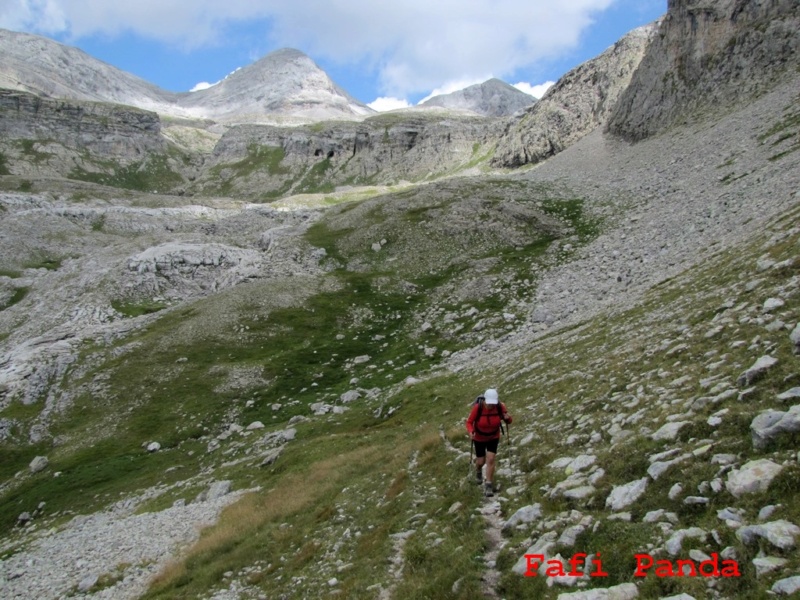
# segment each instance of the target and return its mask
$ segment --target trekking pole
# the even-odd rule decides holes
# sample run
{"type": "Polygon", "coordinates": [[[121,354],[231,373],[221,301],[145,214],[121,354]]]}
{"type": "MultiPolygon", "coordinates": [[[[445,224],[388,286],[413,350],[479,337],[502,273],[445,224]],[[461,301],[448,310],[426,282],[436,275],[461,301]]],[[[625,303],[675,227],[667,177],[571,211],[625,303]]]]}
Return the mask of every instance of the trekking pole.
{"type": "Polygon", "coordinates": [[[472,477],[473,473],[473,456],[474,440],[470,435],[471,439],[470,453],[469,468],[469,477],[472,477]]]}

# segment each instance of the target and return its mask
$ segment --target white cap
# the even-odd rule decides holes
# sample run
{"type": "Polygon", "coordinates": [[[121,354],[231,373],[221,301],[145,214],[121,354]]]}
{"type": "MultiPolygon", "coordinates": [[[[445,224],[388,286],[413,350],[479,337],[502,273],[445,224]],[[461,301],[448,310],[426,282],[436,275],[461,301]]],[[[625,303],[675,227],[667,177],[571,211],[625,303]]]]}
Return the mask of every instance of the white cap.
{"type": "Polygon", "coordinates": [[[498,404],[498,394],[496,389],[487,389],[484,395],[485,400],[486,404],[498,404]]]}

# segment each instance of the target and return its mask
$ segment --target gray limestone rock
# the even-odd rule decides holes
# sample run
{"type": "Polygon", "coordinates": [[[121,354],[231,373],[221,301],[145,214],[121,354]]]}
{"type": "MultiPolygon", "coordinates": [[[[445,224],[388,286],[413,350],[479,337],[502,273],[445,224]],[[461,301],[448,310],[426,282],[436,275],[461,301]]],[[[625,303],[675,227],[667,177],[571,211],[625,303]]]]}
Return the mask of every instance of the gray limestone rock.
{"type": "Polygon", "coordinates": [[[775,463],[768,459],[757,459],[744,464],[740,469],[732,471],[728,474],[728,478],[725,485],[728,491],[734,496],[739,498],[745,495],[766,490],[772,480],[783,470],[783,466],[775,463]]]}
{"type": "Polygon", "coordinates": [[[230,480],[214,481],[209,487],[198,495],[195,502],[212,502],[221,498],[230,493],[232,487],[232,483],[230,480]]]}
{"type": "Polygon", "coordinates": [[[792,434],[800,431],[800,405],[795,405],[785,412],[781,411],[768,410],[755,417],[751,423],[750,427],[752,434],[752,439],[753,447],[760,450],[766,448],[770,442],[785,434],[792,434]]]}
{"type": "Polygon", "coordinates": [[[606,501],[606,507],[614,511],[618,511],[631,505],[637,501],[646,491],[648,482],[648,478],[646,477],[620,486],[614,486],[606,501]]]}
{"type": "Polygon", "coordinates": [[[778,395],[777,394],[777,399],[784,402],[794,400],[800,399],[800,387],[794,387],[778,395]]]}
{"type": "Polygon", "coordinates": [[[771,356],[761,356],[752,366],[739,376],[737,382],[741,388],[751,385],[756,380],[764,375],[769,370],[778,364],[778,359],[771,356]]]}
{"type": "Polygon", "coordinates": [[[538,102],[528,109],[519,121],[511,125],[500,140],[492,161],[494,167],[515,167],[544,160],[558,153],[599,126],[605,123],[619,96],[628,84],[656,30],[655,26],[649,25],[632,31],[599,56],[577,67],[562,77],[538,102]]]}
{"type": "Polygon", "coordinates": [[[625,583],[613,587],[566,593],[559,594],[559,600],[632,600],[639,597],[638,589],[634,583],[625,583]]]}
{"type": "Polygon", "coordinates": [[[529,565],[525,555],[534,554],[540,554],[544,555],[546,561],[551,555],[550,553],[555,546],[558,536],[556,532],[551,531],[544,534],[531,546],[527,549],[525,553],[515,564],[512,568],[512,572],[522,576],[528,571],[529,565]]]}
{"type": "Polygon", "coordinates": [[[665,543],[665,548],[672,557],[676,556],[681,552],[683,541],[686,538],[701,540],[705,540],[707,533],[706,531],[698,527],[691,527],[691,528],[679,530],[673,533],[669,539],[665,543]]]}
{"type": "Polygon", "coordinates": [[[97,584],[99,578],[97,574],[91,574],[84,577],[79,583],[77,587],[78,591],[82,593],[86,593],[97,584]]]}
{"type": "Polygon", "coordinates": [[[519,509],[507,520],[503,526],[504,529],[510,529],[519,524],[526,523],[531,523],[541,518],[542,516],[541,504],[536,504],[523,507],[519,509]]]}
{"type": "Polygon", "coordinates": [[[770,590],[776,594],[789,596],[794,594],[800,590],[800,575],[782,579],[775,582],[770,590]]]}
{"type": "Polygon", "coordinates": [[[737,538],[744,543],[749,545],[757,542],[759,538],[764,538],[772,545],[782,550],[790,550],[796,546],[796,539],[800,534],[800,527],[786,520],[779,520],[768,523],[748,526],[737,529],[736,534],[737,538]]]}
{"type": "Polygon", "coordinates": [[[31,462],[29,466],[31,473],[37,473],[42,471],[48,467],[49,461],[47,457],[41,456],[36,456],[31,462]]]}
{"type": "Polygon", "coordinates": [[[681,429],[691,423],[687,421],[674,421],[665,424],[655,432],[651,436],[653,440],[662,440],[671,441],[676,439],[681,429]]]}
{"type": "Polygon", "coordinates": [[[800,323],[798,323],[793,330],[790,335],[790,341],[792,345],[792,350],[795,355],[800,355],[800,323]]]}
{"type": "Polygon", "coordinates": [[[727,109],[769,87],[797,65],[800,45],[796,33],[800,26],[800,17],[795,0],[780,0],[769,2],[742,3],[736,0],[720,0],[713,2],[699,2],[695,0],[674,0],[669,3],[667,14],[661,23],[658,35],[648,49],[629,85],[622,94],[609,121],[608,129],[613,133],[634,140],[640,140],[672,126],[720,109],[727,109]]]}
{"type": "Polygon", "coordinates": [[[756,557],[752,562],[756,570],[757,576],[761,576],[779,569],[786,565],[787,559],[776,557],[768,557],[756,557]]]}

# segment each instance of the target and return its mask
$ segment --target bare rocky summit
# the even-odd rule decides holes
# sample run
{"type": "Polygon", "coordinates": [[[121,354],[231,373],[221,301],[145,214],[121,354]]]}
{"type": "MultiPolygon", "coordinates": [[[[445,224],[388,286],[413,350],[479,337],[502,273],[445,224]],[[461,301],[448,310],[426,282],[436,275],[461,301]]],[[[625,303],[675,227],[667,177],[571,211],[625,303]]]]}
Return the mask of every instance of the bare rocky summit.
{"type": "Polygon", "coordinates": [[[507,117],[527,108],[536,102],[535,98],[498,79],[494,78],[452,93],[434,96],[420,105],[422,107],[437,107],[468,111],[488,117],[507,117]]]}
{"type": "Polygon", "coordinates": [[[217,85],[195,92],[175,93],[167,91],[92,57],[80,50],[34,35],[0,30],[0,53],[4,58],[0,71],[0,87],[29,92],[45,97],[124,104],[168,116],[191,119],[207,119],[224,122],[310,122],[331,119],[357,119],[374,112],[335,84],[309,57],[299,51],[291,49],[278,50],[232,73],[217,85]]]}
{"type": "Polygon", "coordinates": [[[181,108],[186,110],[194,117],[230,122],[250,123],[273,119],[277,116],[292,117],[298,121],[320,121],[338,119],[356,119],[375,112],[338,86],[305,53],[292,49],[282,49],[269,54],[254,63],[236,71],[212,87],[180,97],[178,103],[181,108]]]}

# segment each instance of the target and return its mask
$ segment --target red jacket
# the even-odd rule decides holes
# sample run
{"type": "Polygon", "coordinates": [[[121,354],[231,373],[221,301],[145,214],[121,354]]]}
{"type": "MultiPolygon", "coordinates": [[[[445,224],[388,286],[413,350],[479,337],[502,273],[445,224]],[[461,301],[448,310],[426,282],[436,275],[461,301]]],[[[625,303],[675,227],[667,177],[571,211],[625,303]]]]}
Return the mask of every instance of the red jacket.
{"type": "Polygon", "coordinates": [[[483,402],[474,404],[466,423],[467,430],[475,441],[484,442],[500,438],[500,428],[501,422],[511,423],[512,419],[503,403],[496,405],[488,405],[483,402]],[[481,412],[479,421],[476,423],[479,407],[481,412]]]}

